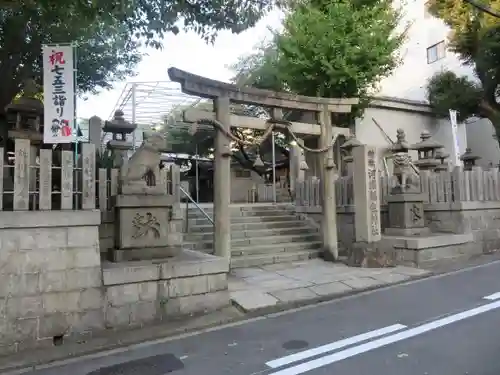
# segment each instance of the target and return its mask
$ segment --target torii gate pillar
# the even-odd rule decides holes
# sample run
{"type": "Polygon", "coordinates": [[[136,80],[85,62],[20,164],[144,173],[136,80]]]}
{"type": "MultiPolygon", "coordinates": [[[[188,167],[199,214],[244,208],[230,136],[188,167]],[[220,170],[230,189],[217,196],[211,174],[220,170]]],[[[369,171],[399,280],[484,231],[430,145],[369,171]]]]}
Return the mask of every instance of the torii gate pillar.
{"type": "MultiPolygon", "coordinates": [[[[215,140],[214,165],[214,193],[213,197],[214,207],[214,254],[221,257],[226,257],[229,261],[231,257],[231,252],[230,243],[231,239],[230,226],[230,200],[231,192],[230,165],[231,159],[230,140],[221,131],[217,131],[215,140]]],[[[230,131],[230,99],[226,96],[221,96],[214,100],[216,118],[224,127],[226,131],[230,131]]]]}
{"type": "Polygon", "coordinates": [[[188,122],[197,122],[201,120],[216,120],[221,129],[217,131],[215,146],[214,199],[214,245],[215,255],[226,257],[229,261],[231,256],[230,215],[230,141],[226,135],[231,126],[266,130],[269,125],[265,119],[252,118],[241,116],[232,116],[229,111],[230,101],[237,103],[258,105],[275,109],[285,108],[303,111],[314,112],[319,115],[320,124],[312,124],[293,122],[287,125],[295,134],[320,135],[320,147],[326,149],[323,153],[322,191],[323,195],[323,208],[322,231],[324,254],[325,260],[336,260],[338,255],[336,220],[335,181],[335,168],[333,156],[333,143],[338,135],[350,136],[350,129],[331,127],[331,112],[350,113],[352,105],[358,104],[359,100],[355,98],[345,98],[341,99],[310,97],[259,89],[251,87],[241,87],[195,75],[175,68],[170,68],[168,72],[171,80],[180,83],[184,93],[214,100],[216,112],[200,111],[188,116],[189,111],[185,113],[184,120],[188,122]]]}

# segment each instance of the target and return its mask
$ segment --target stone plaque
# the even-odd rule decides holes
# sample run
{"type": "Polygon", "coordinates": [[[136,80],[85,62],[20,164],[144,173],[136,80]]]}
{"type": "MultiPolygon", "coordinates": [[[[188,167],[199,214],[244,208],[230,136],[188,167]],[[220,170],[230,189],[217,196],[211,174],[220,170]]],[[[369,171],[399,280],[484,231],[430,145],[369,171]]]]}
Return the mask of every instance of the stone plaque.
{"type": "Polygon", "coordinates": [[[408,227],[415,228],[419,228],[424,227],[425,223],[424,218],[424,211],[423,202],[412,202],[405,205],[406,213],[405,222],[407,222],[408,227]]]}
{"type": "Polygon", "coordinates": [[[124,208],[120,209],[120,222],[121,226],[119,242],[120,249],[135,248],[162,247],[170,245],[169,240],[169,223],[170,209],[167,208],[149,207],[142,208],[138,207],[132,208],[124,208]]]}

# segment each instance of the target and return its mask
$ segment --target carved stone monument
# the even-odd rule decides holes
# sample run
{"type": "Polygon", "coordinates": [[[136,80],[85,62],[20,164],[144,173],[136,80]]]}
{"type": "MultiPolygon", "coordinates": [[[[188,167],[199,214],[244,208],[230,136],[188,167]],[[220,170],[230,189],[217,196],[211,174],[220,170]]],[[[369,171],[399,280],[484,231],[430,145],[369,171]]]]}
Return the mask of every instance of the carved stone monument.
{"type": "Polygon", "coordinates": [[[355,210],[355,237],[356,241],[348,251],[348,258],[347,262],[351,266],[366,267],[382,267],[393,265],[392,258],[384,250],[380,245],[381,235],[380,206],[379,176],[378,163],[378,155],[376,147],[359,144],[352,148],[353,166],[353,178],[355,210]]]}
{"type": "Polygon", "coordinates": [[[167,191],[166,171],[160,171],[161,150],[165,149],[165,140],[161,134],[156,133],[146,137],[142,144],[123,167],[120,178],[119,194],[116,198],[117,221],[117,249],[113,250],[113,261],[122,261],[157,259],[167,258],[178,255],[182,249],[182,236],[180,229],[177,195],[167,191]]]}

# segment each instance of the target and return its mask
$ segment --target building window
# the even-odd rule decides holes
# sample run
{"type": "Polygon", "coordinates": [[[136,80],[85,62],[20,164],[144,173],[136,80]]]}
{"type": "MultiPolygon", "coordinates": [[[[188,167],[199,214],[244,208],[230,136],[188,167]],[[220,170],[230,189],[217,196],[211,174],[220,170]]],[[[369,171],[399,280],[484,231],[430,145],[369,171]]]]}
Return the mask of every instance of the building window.
{"type": "Polygon", "coordinates": [[[430,64],[435,62],[445,57],[446,48],[444,40],[440,42],[427,48],[427,63],[430,64]]]}
{"type": "Polygon", "coordinates": [[[235,177],[238,178],[251,178],[251,172],[250,170],[246,170],[239,169],[235,170],[235,177]]]}

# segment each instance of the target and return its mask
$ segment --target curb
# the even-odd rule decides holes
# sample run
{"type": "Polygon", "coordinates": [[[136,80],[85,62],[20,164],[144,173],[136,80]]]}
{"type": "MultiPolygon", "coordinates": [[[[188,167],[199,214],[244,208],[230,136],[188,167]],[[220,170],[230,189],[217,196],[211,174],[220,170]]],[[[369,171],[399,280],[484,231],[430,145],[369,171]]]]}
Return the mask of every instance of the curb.
{"type": "MultiPolygon", "coordinates": [[[[88,356],[103,352],[110,352],[147,343],[152,343],[164,341],[168,341],[177,337],[215,328],[221,326],[242,321],[247,320],[249,316],[243,315],[236,316],[221,318],[207,324],[194,325],[191,327],[184,327],[173,329],[167,333],[158,334],[142,339],[126,339],[122,340],[118,339],[115,343],[111,343],[106,345],[95,345],[91,347],[92,343],[84,344],[72,351],[62,354],[55,354],[50,358],[38,360],[28,360],[24,363],[15,360],[14,364],[0,364],[0,373],[8,375],[21,374],[36,370],[40,370],[55,363],[73,360],[84,356],[88,356]],[[82,346],[88,344],[88,348],[82,346]]],[[[12,355],[17,355],[27,353],[23,351],[12,355]]],[[[80,345],[76,342],[73,342],[69,345],[80,345]]],[[[8,355],[0,358],[8,360],[8,355]]],[[[133,333],[134,329],[128,332],[133,333]]]]}

